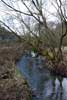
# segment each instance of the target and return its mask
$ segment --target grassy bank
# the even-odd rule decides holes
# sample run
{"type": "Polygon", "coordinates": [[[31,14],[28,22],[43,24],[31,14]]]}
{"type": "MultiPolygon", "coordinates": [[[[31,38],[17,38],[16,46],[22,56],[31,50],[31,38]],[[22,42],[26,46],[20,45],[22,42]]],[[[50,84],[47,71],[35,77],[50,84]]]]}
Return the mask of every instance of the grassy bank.
{"type": "Polygon", "coordinates": [[[13,44],[15,43],[9,45],[7,44],[0,44],[0,100],[31,100],[31,93],[28,85],[24,78],[22,77],[20,73],[16,67],[15,63],[21,56],[22,55],[24,54],[23,45],[22,45],[18,43],[13,44]]]}

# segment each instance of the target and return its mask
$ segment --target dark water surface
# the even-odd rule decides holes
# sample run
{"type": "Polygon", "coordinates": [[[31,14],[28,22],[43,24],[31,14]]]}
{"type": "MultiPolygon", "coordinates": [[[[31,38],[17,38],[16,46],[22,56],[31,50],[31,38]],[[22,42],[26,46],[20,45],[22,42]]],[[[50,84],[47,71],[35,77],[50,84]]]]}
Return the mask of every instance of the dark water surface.
{"type": "Polygon", "coordinates": [[[61,86],[57,77],[53,76],[49,73],[49,71],[44,68],[42,68],[43,66],[41,58],[34,58],[27,56],[23,56],[17,64],[17,65],[21,72],[27,80],[28,81],[31,88],[33,92],[33,100],[67,100],[67,80],[65,77],[62,82],[62,86],[61,86]]]}

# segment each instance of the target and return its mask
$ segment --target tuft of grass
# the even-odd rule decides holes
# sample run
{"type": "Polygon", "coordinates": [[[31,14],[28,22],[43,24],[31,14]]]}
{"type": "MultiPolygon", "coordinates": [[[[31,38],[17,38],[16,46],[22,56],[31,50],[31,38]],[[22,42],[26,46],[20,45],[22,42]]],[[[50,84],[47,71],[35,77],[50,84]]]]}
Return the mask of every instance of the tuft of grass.
{"type": "Polygon", "coordinates": [[[21,71],[17,68],[16,67],[15,74],[19,77],[21,77],[22,76],[21,71]]]}

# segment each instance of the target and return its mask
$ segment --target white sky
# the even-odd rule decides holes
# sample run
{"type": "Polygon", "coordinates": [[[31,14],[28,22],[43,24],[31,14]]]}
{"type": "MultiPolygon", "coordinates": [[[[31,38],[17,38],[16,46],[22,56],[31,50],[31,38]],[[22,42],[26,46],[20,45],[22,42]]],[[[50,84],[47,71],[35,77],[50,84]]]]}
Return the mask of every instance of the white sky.
{"type": "MultiPolygon", "coordinates": [[[[0,20],[2,20],[6,21],[6,17],[7,19],[7,23],[8,21],[9,15],[13,15],[11,16],[15,15],[13,16],[17,15],[16,12],[12,11],[9,11],[12,9],[9,8],[8,10],[8,7],[4,4],[1,2],[1,0],[0,1],[0,20]]],[[[56,13],[56,10],[54,6],[53,7],[49,1],[51,0],[47,0],[47,3],[43,6],[43,10],[45,6],[46,10],[45,9],[46,13],[45,14],[47,19],[49,20],[47,21],[55,21],[53,22],[57,21],[57,18],[51,15],[50,16],[48,12],[47,11],[47,10],[51,13],[56,13]]],[[[18,1],[13,3],[13,7],[17,8],[16,9],[20,8],[21,11],[26,12],[27,10],[23,4],[22,5],[21,0],[13,0],[14,1],[18,1]]],[[[14,23],[16,23],[15,27],[16,25],[16,27],[20,26],[17,20],[15,18],[14,23]]],[[[10,1],[12,0],[5,0],[4,1],[12,6],[10,1]]],[[[44,0],[43,0],[44,2],[46,1],[44,0]]],[[[53,0],[52,1],[53,3],[53,0]]],[[[28,3],[27,4],[28,6],[28,3]]],[[[55,4],[55,6],[56,6],[56,5],[55,4]]],[[[33,8],[32,9],[33,11],[33,8]]]]}
{"type": "MultiPolygon", "coordinates": [[[[10,12],[12,13],[8,12],[7,6],[0,2],[0,18],[1,20],[4,16],[5,15],[7,15],[5,14],[6,12],[8,16],[8,14],[13,14],[11,13],[15,14],[15,12],[10,12]]],[[[26,12],[26,8],[25,7],[21,2],[22,1],[18,0],[18,4],[18,6],[17,4],[16,2],[14,2],[14,6],[17,10],[18,8],[18,7],[19,4],[19,9],[20,7],[21,11],[26,12]]],[[[52,13],[56,12],[55,11],[55,8],[52,6],[51,5],[48,1],[47,6],[48,10],[52,13]]],[[[54,20],[54,19],[51,15],[50,20],[54,20]]],[[[8,2],[9,1],[10,3],[10,0],[5,0],[3,1],[8,2]]],[[[17,0],[15,0],[15,1],[16,1],[17,0]]]]}

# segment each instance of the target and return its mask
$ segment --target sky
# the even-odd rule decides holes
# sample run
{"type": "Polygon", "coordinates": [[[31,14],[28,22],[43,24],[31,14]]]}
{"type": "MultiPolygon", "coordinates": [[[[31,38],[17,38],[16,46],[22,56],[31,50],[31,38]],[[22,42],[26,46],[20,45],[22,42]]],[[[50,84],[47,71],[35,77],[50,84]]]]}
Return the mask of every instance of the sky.
{"type": "MultiPolygon", "coordinates": [[[[17,28],[15,30],[18,28],[19,29],[18,27],[20,27],[20,25],[18,21],[16,20],[18,19],[14,19],[13,15],[14,16],[16,16],[21,17],[19,16],[18,15],[15,11],[13,11],[4,4],[1,2],[1,0],[0,1],[0,20],[2,20],[6,22],[8,25],[8,21],[10,25],[12,25],[13,28],[17,28]],[[13,24],[11,23],[12,19],[13,16],[13,19],[13,24]],[[15,26],[13,25],[15,23],[15,26]],[[10,16],[10,20],[9,18],[10,16]]],[[[52,21],[57,22],[58,21],[57,17],[56,17],[52,15],[50,15],[52,14],[55,13],[56,15],[56,10],[54,6],[51,6],[53,5],[49,2],[50,0],[46,0],[48,1],[44,4],[43,5],[43,10],[45,6],[45,15],[47,19],[47,21],[52,21]],[[51,13],[51,14],[50,13],[49,15],[49,11],[51,13]]],[[[13,0],[14,1],[13,4],[13,6],[11,2],[12,0],[4,0],[4,1],[16,9],[19,9],[24,12],[27,12],[27,10],[23,4],[22,5],[21,0],[13,0]]],[[[26,21],[25,17],[26,19],[26,16],[22,15],[22,16],[26,21]]],[[[32,7],[33,8],[31,8],[33,12],[35,9],[32,7]],[[34,10],[33,10],[33,9],[34,9],[34,10]]],[[[42,1],[45,2],[45,0],[42,1]]],[[[50,1],[54,2],[53,1],[53,0],[50,1]]],[[[29,5],[28,2],[27,5],[29,5]]],[[[56,5],[55,4],[55,6],[56,6],[56,5]]],[[[44,13],[44,10],[43,11],[44,13]]]]}
{"type": "MultiPolygon", "coordinates": [[[[10,14],[14,13],[15,15],[15,12],[8,13],[10,12],[7,10],[7,6],[5,5],[0,1],[0,19],[2,19],[4,15],[7,15],[4,13],[10,14]]],[[[17,0],[18,1],[13,3],[15,8],[18,9],[18,5],[19,7],[21,10],[21,11],[26,12],[26,8],[25,7],[21,2],[20,0],[17,0]],[[18,3],[18,4],[17,5],[17,3],[18,3]]],[[[48,12],[54,13],[55,12],[55,8],[52,6],[51,5],[49,2],[47,2],[47,7],[46,8],[50,11],[48,12]]],[[[8,3],[12,6],[10,2],[10,0],[3,0],[8,3]]],[[[53,20],[52,16],[51,15],[50,20],[53,20]]],[[[48,1],[49,1],[50,0],[46,0],[48,1]]],[[[13,0],[15,1],[17,1],[15,0],[13,0]]],[[[48,13],[47,12],[47,14],[48,14],[48,13]]]]}

